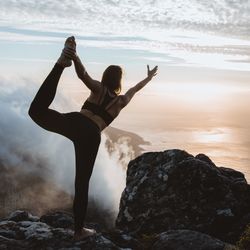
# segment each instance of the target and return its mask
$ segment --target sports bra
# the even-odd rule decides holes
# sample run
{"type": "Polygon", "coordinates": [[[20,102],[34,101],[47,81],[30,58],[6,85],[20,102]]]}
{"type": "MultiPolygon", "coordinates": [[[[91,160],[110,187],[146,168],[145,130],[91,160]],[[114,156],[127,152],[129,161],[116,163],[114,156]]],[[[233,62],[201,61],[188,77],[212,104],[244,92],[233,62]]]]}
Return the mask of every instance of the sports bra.
{"type": "Polygon", "coordinates": [[[117,98],[118,100],[117,96],[115,96],[113,97],[109,95],[109,92],[107,88],[103,86],[103,90],[104,94],[103,93],[101,94],[99,104],[96,104],[91,102],[87,100],[84,103],[82,107],[82,109],[86,109],[99,116],[103,119],[107,126],[114,120],[114,116],[113,118],[106,110],[107,106],[111,107],[110,106],[112,105],[108,105],[114,100],[115,101],[111,104],[113,105],[116,101],[113,99],[117,98]],[[100,102],[103,98],[103,100],[100,104],[100,102]],[[104,95],[104,99],[103,96],[103,94],[104,95]]]}

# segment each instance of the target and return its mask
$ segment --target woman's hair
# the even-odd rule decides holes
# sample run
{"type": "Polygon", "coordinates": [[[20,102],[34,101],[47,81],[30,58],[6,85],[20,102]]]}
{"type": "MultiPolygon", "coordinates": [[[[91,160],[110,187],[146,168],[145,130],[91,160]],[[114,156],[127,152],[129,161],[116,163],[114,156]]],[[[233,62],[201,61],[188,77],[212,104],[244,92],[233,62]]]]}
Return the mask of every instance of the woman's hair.
{"type": "Polygon", "coordinates": [[[121,90],[122,71],[122,68],[119,66],[115,65],[109,65],[104,72],[102,77],[102,81],[101,81],[110,91],[114,92],[118,95],[120,94],[121,90]]]}

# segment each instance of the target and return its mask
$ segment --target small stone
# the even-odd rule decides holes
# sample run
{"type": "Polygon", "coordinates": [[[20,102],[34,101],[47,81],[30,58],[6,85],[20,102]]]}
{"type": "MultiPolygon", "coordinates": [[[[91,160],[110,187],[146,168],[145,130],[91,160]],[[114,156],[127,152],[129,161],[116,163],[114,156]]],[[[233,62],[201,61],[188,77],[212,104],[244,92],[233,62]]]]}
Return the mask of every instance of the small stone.
{"type": "Polygon", "coordinates": [[[39,240],[52,238],[53,235],[51,231],[49,226],[47,224],[40,222],[33,222],[30,226],[22,228],[19,229],[22,231],[23,231],[26,239],[35,239],[39,240]]]}
{"type": "Polygon", "coordinates": [[[0,229],[0,235],[5,237],[8,238],[15,239],[16,237],[16,232],[11,230],[4,229],[0,229]]]}
{"type": "Polygon", "coordinates": [[[222,216],[229,217],[233,217],[234,215],[231,210],[232,209],[228,208],[226,209],[222,209],[216,210],[217,214],[217,215],[222,216]]]}
{"type": "Polygon", "coordinates": [[[170,230],[166,232],[164,232],[155,237],[156,241],[153,245],[151,249],[163,250],[167,249],[180,250],[191,250],[200,249],[219,250],[223,250],[225,245],[225,243],[221,241],[206,234],[190,230],[170,230]]]}
{"type": "Polygon", "coordinates": [[[163,177],[163,181],[165,181],[165,183],[168,179],[168,175],[164,175],[163,177]]]}
{"type": "Polygon", "coordinates": [[[29,219],[29,215],[28,212],[20,210],[18,210],[13,212],[9,215],[8,220],[9,220],[17,222],[20,221],[27,220],[29,219]]]}

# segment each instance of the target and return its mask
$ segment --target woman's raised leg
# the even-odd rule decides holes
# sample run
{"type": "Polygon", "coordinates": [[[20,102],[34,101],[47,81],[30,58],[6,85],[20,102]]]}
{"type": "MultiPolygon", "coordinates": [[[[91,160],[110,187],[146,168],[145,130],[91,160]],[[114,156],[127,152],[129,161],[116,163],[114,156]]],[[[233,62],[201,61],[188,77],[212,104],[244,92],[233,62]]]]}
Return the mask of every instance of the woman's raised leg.
{"type": "MultiPolygon", "coordinates": [[[[49,108],[49,107],[53,100],[55,96],[59,80],[63,71],[65,67],[68,67],[73,63],[62,53],[57,62],[41,86],[31,104],[28,112],[31,118],[40,126],[47,130],[58,133],[64,135],[68,137],[69,133],[68,123],[65,115],[59,112],[49,108]]],[[[65,43],[65,46],[69,46],[75,44],[73,38],[68,38],[65,43]]]]}
{"type": "Polygon", "coordinates": [[[65,116],[59,112],[49,108],[49,106],[52,102],[55,96],[57,87],[59,80],[64,68],[60,65],[56,63],[51,71],[41,86],[36,95],[30,106],[29,110],[29,114],[33,121],[43,128],[49,131],[55,132],[64,135],[68,134],[67,133],[68,128],[67,124],[67,120],[65,116]]]}

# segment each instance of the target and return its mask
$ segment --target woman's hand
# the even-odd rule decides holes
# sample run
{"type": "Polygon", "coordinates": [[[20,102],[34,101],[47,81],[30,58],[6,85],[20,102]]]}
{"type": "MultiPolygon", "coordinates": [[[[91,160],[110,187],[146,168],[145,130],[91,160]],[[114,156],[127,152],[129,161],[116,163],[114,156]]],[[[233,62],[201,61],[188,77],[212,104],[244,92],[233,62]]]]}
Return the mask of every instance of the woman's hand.
{"type": "Polygon", "coordinates": [[[158,66],[155,66],[151,71],[148,64],[147,66],[147,73],[148,77],[150,80],[155,76],[157,75],[158,66]]]}
{"type": "Polygon", "coordinates": [[[157,72],[158,66],[155,66],[151,71],[148,64],[147,66],[147,77],[128,90],[123,97],[124,102],[124,106],[127,105],[135,94],[137,92],[143,88],[148,82],[150,82],[153,77],[157,75],[157,72]]]}
{"type": "Polygon", "coordinates": [[[73,60],[73,61],[77,59],[77,55],[76,50],[69,48],[65,48],[64,47],[63,52],[65,55],[66,56],[72,60],[73,60]]]}
{"type": "Polygon", "coordinates": [[[63,50],[63,52],[65,55],[66,56],[72,60],[73,60],[73,61],[77,59],[76,46],[76,44],[74,36],[70,37],[69,36],[66,40],[65,46],[63,50]]]}

